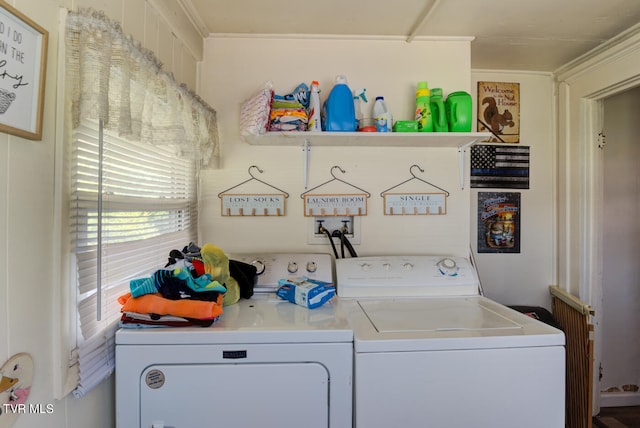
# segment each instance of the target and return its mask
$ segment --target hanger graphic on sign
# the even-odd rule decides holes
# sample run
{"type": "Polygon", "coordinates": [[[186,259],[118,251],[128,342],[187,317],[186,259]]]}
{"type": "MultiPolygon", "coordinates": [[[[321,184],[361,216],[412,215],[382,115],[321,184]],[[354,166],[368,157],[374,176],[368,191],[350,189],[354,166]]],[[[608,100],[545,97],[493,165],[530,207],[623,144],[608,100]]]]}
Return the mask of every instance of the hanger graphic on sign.
{"type": "Polygon", "coordinates": [[[330,169],[330,173],[333,178],[329,180],[302,193],[300,197],[304,199],[304,196],[309,193],[334,181],[338,181],[343,183],[360,191],[367,195],[367,199],[372,195],[363,189],[337,177],[334,173],[334,169],[338,169],[342,174],[347,172],[339,166],[335,165],[330,169]]]}
{"type": "Polygon", "coordinates": [[[285,195],[285,199],[289,197],[289,193],[286,192],[258,178],[253,175],[251,170],[254,168],[261,174],[265,172],[255,165],[253,165],[248,168],[248,174],[252,177],[248,179],[229,188],[219,193],[218,196],[220,199],[226,193],[233,189],[237,188],[253,180],[257,181],[282,193],[285,195]]]}
{"type": "Polygon", "coordinates": [[[413,172],[413,168],[418,168],[424,174],[424,170],[419,166],[414,164],[408,169],[412,177],[402,182],[395,185],[390,188],[383,191],[379,195],[384,198],[384,194],[406,183],[415,179],[423,182],[427,184],[444,192],[447,197],[451,194],[444,189],[419,177],[413,172]]]}

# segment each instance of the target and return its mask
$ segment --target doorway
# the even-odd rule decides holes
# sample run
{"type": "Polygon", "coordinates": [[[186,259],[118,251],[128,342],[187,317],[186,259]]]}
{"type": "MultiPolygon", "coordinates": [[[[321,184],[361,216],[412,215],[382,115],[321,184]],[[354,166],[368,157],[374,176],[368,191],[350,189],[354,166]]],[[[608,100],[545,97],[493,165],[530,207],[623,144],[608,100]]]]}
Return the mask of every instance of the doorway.
{"type": "Polygon", "coordinates": [[[600,407],[640,406],[640,342],[637,335],[640,328],[640,171],[640,115],[640,87],[636,87],[603,99],[603,129],[606,140],[602,158],[602,218],[602,293],[601,320],[600,407]]]}

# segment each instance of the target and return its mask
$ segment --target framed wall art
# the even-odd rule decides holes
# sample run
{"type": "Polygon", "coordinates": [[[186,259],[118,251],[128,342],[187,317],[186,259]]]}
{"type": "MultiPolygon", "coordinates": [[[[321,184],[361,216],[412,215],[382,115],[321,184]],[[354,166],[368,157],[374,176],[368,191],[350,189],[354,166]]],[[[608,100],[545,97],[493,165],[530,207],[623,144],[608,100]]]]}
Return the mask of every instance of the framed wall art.
{"type": "Polygon", "coordinates": [[[42,124],[47,55],[48,32],[30,19],[5,2],[0,0],[0,131],[34,140],[42,140],[42,124]]]}
{"type": "Polygon", "coordinates": [[[521,215],[520,192],[478,192],[477,225],[477,253],[520,253],[520,223],[521,215]]]}
{"type": "Polygon", "coordinates": [[[493,135],[484,141],[498,143],[520,143],[520,90],[519,83],[497,82],[492,82],[478,81],[478,88],[477,101],[478,110],[477,114],[478,126],[477,128],[479,132],[489,132],[493,135]]]}

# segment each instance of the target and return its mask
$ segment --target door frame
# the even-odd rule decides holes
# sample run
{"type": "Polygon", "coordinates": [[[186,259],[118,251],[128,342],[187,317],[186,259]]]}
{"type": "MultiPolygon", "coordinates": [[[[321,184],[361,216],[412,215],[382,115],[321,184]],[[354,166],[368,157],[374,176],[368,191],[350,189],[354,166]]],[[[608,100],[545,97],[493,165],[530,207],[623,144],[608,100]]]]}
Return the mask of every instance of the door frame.
{"type": "MultiPolygon", "coordinates": [[[[605,193],[604,182],[605,178],[604,171],[604,150],[601,150],[602,154],[599,159],[600,163],[600,180],[601,188],[598,190],[600,213],[598,224],[600,232],[599,235],[601,241],[599,246],[602,251],[602,269],[603,275],[605,270],[604,237],[606,232],[605,227],[605,217],[604,213],[605,205],[605,193]]],[[[640,405],[640,394],[629,392],[622,394],[600,394],[600,405],[609,406],[635,406],[640,405]]],[[[616,91],[610,95],[618,96],[622,94],[629,93],[626,97],[635,99],[640,93],[640,85],[637,81],[633,80],[634,85],[627,87],[622,91],[616,91]]],[[[610,118],[615,117],[615,112],[610,111],[605,105],[609,97],[601,99],[602,126],[605,130],[605,115],[610,118]]],[[[610,292],[605,289],[606,286],[610,291],[610,285],[605,284],[604,274],[599,284],[600,288],[600,294],[596,296],[600,304],[604,306],[605,292],[610,296],[610,292]]],[[[611,135],[606,135],[607,139],[611,138],[611,142],[618,143],[615,139],[616,135],[610,123],[608,128],[611,135]]],[[[604,343],[604,328],[606,327],[603,323],[597,338],[601,339],[600,344],[604,343]]],[[[611,313],[604,313],[600,311],[599,321],[603,321],[604,316],[611,313]]],[[[632,124],[633,128],[628,128],[625,132],[630,130],[633,135],[633,130],[637,128],[637,124],[632,124]]],[[[600,356],[604,353],[602,346],[599,346],[600,356]]],[[[610,369],[609,364],[603,369],[610,369]]],[[[611,328],[606,329],[610,334],[611,328]]],[[[611,305],[609,304],[609,309],[611,312],[611,305]]],[[[594,114],[600,113],[597,110],[594,114]]]]}
{"type": "Polygon", "coordinates": [[[637,25],[555,72],[558,95],[558,137],[559,169],[558,196],[559,200],[558,223],[558,285],[592,306],[595,311],[594,324],[594,335],[593,411],[595,416],[600,410],[600,395],[599,368],[601,360],[601,338],[602,332],[600,327],[603,289],[602,273],[603,261],[602,251],[603,225],[602,221],[603,203],[603,157],[599,135],[603,127],[604,98],[611,96],[640,85],[640,74],[636,66],[640,61],[640,25],[637,25]]]}

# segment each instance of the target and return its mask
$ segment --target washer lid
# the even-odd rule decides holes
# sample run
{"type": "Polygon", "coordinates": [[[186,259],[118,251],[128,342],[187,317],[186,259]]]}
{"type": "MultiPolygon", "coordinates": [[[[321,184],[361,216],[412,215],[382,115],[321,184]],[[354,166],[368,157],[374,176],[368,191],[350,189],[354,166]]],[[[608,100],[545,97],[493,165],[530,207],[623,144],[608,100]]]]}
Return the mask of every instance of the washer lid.
{"type": "Polygon", "coordinates": [[[365,299],[351,300],[349,311],[354,331],[355,352],[373,352],[499,348],[564,345],[564,334],[557,329],[481,296],[468,297],[428,298],[365,299]]]}

